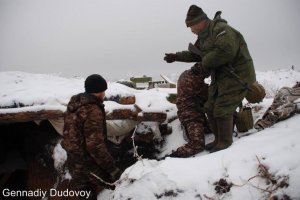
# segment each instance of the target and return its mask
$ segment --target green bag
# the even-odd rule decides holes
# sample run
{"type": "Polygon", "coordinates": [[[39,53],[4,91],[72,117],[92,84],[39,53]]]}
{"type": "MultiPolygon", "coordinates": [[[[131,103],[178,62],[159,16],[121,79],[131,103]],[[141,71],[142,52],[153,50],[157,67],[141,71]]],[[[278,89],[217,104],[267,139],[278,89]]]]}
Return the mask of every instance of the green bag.
{"type": "Polygon", "coordinates": [[[246,132],[251,129],[252,129],[254,124],[253,119],[252,111],[251,107],[247,107],[243,106],[245,107],[240,108],[239,112],[238,112],[236,121],[236,125],[238,132],[246,132]]]}
{"type": "Polygon", "coordinates": [[[247,92],[246,97],[245,97],[248,102],[251,103],[258,103],[262,101],[266,95],[265,89],[264,88],[261,84],[256,81],[251,85],[249,87],[251,90],[247,92]]]}

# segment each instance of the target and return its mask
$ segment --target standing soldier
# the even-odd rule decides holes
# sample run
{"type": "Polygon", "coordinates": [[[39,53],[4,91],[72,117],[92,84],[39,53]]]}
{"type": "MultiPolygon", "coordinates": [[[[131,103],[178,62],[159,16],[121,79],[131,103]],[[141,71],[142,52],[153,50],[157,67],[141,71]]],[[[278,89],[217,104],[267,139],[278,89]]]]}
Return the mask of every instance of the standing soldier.
{"type": "Polygon", "coordinates": [[[176,105],[178,109],[178,117],[185,130],[186,135],[188,140],[188,143],[178,149],[169,156],[174,157],[189,157],[198,153],[204,150],[205,146],[204,127],[204,123],[206,122],[206,118],[203,107],[207,99],[208,91],[208,85],[204,83],[205,75],[201,70],[203,69],[197,65],[201,64],[196,63],[192,68],[183,72],[180,76],[178,80],[177,87],[177,96],[176,105]]]}
{"type": "MultiPolygon", "coordinates": [[[[252,59],[249,53],[247,45],[241,33],[229,26],[225,20],[220,17],[221,12],[217,12],[213,20],[209,19],[200,7],[192,4],[187,13],[185,23],[198,38],[195,45],[199,51],[200,56],[202,60],[202,66],[204,71],[210,71],[211,75],[211,83],[209,87],[208,101],[205,104],[205,109],[210,126],[215,136],[215,141],[205,147],[212,152],[218,151],[227,148],[232,144],[233,122],[233,114],[248,92],[247,87],[256,81],[255,72],[252,59]],[[247,85],[241,84],[242,81],[247,85]]],[[[188,51],[166,54],[165,59],[168,62],[180,61],[183,62],[195,62],[199,61],[195,53],[188,51]]]]}
{"type": "Polygon", "coordinates": [[[67,107],[67,111],[65,115],[65,120],[62,145],[67,153],[67,166],[72,177],[72,180],[77,190],[86,190],[91,191],[92,196],[89,199],[96,199],[97,193],[103,188],[98,185],[100,181],[90,174],[92,173],[106,181],[114,181],[120,177],[120,171],[116,166],[113,158],[108,151],[106,144],[106,126],[105,113],[103,101],[107,87],[107,83],[103,77],[97,74],[94,74],[87,77],[85,81],[85,93],[81,93],[73,96],[70,101],[67,107]]]}

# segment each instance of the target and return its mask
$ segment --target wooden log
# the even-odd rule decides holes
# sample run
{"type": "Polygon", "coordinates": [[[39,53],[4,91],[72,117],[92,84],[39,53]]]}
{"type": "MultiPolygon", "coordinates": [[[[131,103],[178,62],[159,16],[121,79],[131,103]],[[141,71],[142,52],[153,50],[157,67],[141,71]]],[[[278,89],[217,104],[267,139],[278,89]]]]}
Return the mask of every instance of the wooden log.
{"type": "MultiPolygon", "coordinates": [[[[42,110],[40,111],[32,112],[28,112],[6,113],[0,113],[0,123],[8,123],[25,122],[39,120],[55,119],[63,117],[64,113],[64,112],[57,110],[42,110]]],[[[130,119],[138,121],[149,121],[164,122],[166,119],[166,113],[159,113],[143,112],[140,116],[139,114],[140,110],[138,109],[130,110],[132,109],[116,109],[112,111],[114,112],[107,113],[106,116],[107,120],[113,120],[130,119]]]]}
{"type": "Polygon", "coordinates": [[[137,117],[137,121],[150,121],[163,122],[165,121],[167,116],[166,113],[152,112],[143,112],[143,113],[138,115],[137,117]]]}
{"type": "Polygon", "coordinates": [[[127,96],[129,97],[124,97],[120,98],[119,103],[123,105],[134,104],[135,104],[136,98],[135,100],[135,96],[127,96]]]}
{"type": "MultiPolygon", "coordinates": [[[[126,96],[114,95],[116,96],[112,96],[106,97],[105,96],[104,101],[113,101],[118,103],[122,105],[128,105],[135,104],[136,98],[135,100],[135,96],[126,96]]],[[[30,105],[22,103],[23,102],[17,102],[19,103],[14,102],[12,105],[6,106],[1,106],[0,104],[0,109],[18,108],[21,108],[33,106],[33,104],[30,105]]],[[[64,104],[62,104],[65,106],[68,106],[64,104]]]]}
{"type": "Polygon", "coordinates": [[[41,111],[32,112],[34,111],[26,112],[8,113],[0,113],[0,123],[6,123],[25,122],[38,120],[55,119],[63,117],[64,113],[64,112],[57,110],[39,110],[41,111]]]}
{"type": "Polygon", "coordinates": [[[114,101],[120,104],[124,105],[135,104],[136,98],[135,100],[135,96],[125,96],[115,95],[117,96],[112,96],[106,97],[105,96],[104,101],[114,101]]]}
{"type": "Polygon", "coordinates": [[[138,112],[137,114],[137,112],[130,109],[114,109],[116,110],[112,110],[114,111],[109,113],[105,115],[107,120],[124,119],[136,119],[137,117],[138,112]]]}

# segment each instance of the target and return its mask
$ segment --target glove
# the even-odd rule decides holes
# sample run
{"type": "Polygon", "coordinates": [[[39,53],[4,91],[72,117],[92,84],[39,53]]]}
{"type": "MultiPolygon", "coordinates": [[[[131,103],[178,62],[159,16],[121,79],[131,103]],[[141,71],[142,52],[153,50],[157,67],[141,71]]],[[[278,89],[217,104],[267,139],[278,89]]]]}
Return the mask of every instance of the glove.
{"type": "Polygon", "coordinates": [[[177,56],[175,55],[177,54],[169,53],[165,53],[165,55],[164,60],[168,63],[174,63],[172,62],[176,61],[177,56]]]}
{"type": "Polygon", "coordinates": [[[122,173],[122,171],[117,167],[111,172],[110,173],[110,174],[112,181],[115,181],[119,179],[122,173]]]}

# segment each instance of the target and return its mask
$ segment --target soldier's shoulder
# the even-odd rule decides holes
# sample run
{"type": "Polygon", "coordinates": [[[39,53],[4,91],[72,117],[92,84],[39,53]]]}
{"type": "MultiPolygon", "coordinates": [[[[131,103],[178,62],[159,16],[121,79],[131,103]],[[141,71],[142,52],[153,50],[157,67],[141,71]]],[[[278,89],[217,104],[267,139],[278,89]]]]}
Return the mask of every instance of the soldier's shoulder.
{"type": "Polygon", "coordinates": [[[218,35],[220,32],[225,31],[228,29],[230,29],[230,26],[228,25],[226,20],[222,19],[217,19],[217,20],[213,22],[213,33],[214,35],[218,35]]]}
{"type": "Polygon", "coordinates": [[[102,116],[102,111],[96,104],[90,103],[88,104],[86,104],[79,107],[77,111],[78,115],[83,119],[84,119],[90,116],[95,117],[102,116]]]}

